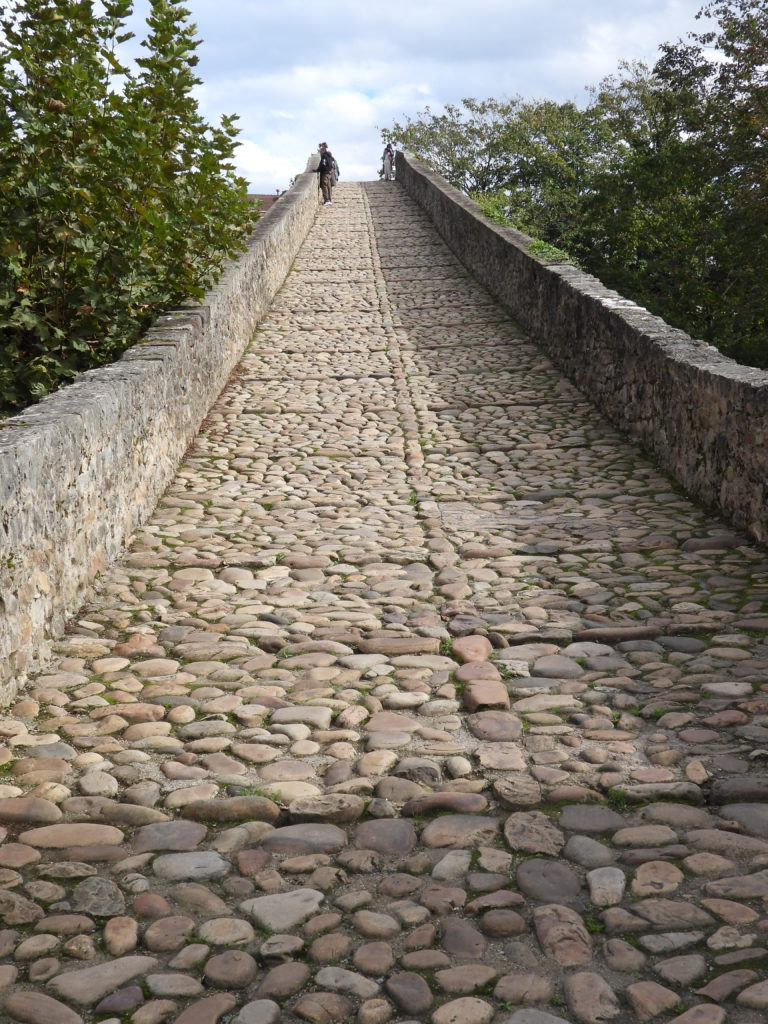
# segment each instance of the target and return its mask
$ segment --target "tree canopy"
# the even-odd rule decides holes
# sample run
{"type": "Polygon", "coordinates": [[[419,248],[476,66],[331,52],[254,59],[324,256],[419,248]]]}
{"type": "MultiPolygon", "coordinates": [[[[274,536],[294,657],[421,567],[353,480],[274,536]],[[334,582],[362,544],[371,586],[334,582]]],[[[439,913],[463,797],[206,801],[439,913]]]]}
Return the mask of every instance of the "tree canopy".
{"type": "Polygon", "coordinates": [[[707,4],[697,16],[711,18],[714,28],[662,46],[653,68],[640,63],[626,64],[589,91],[585,105],[520,99],[466,99],[436,115],[429,109],[381,133],[429,164],[452,184],[480,200],[486,212],[568,252],[603,282],[742,362],[768,368],[768,0],[720,0],[707,4]]]}
{"type": "Polygon", "coordinates": [[[244,181],[236,176],[232,160],[237,134],[234,117],[210,127],[200,116],[194,96],[197,39],[180,0],[151,0],[143,55],[130,68],[121,60],[121,47],[131,36],[124,28],[132,6],[128,0],[11,0],[0,19],[0,246],[0,414],[13,412],[92,366],[111,361],[137,339],[158,311],[201,296],[220,271],[225,260],[239,251],[252,220],[244,181]]]}

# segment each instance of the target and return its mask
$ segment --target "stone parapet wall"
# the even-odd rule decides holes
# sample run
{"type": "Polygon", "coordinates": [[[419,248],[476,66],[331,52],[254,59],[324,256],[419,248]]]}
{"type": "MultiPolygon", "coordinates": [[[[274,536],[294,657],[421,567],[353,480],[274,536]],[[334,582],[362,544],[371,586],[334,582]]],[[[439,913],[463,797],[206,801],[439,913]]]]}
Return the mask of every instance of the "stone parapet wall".
{"type": "Polygon", "coordinates": [[[149,516],[211,405],[224,386],[291,265],[317,214],[317,183],[314,174],[300,174],[294,187],[258,222],[243,256],[233,262],[200,304],[161,316],[138,344],[129,349],[118,362],[80,375],[73,383],[16,416],[0,423],[0,702],[10,700],[30,669],[46,661],[52,640],[81,605],[93,580],[124,548],[135,528],[149,516]]]}
{"type": "Polygon", "coordinates": [[[726,519],[761,542],[768,540],[768,373],[736,363],[706,343],[694,339],[602,285],[600,281],[568,264],[546,264],[527,253],[528,237],[513,229],[496,225],[483,216],[479,206],[406,153],[397,155],[397,181],[428,215],[458,258],[510,311],[520,325],[616,427],[633,437],[697,500],[720,511],[726,519]]]}

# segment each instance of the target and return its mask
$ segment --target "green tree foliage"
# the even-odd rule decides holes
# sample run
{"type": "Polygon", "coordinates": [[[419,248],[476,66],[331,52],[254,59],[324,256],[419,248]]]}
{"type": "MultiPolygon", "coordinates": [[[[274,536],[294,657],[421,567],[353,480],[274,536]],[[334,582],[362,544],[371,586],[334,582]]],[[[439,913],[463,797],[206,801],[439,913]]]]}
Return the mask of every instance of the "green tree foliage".
{"type": "Polygon", "coordinates": [[[400,147],[412,152],[448,180],[455,187],[471,195],[492,196],[496,210],[522,229],[567,247],[577,234],[581,215],[577,201],[586,162],[590,159],[595,147],[590,120],[572,103],[557,104],[551,101],[523,101],[520,97],[504,101],[464,99],[460,106],[449,105],[440,116],[427,110],[382,132],[382,138],[392,137],[400,147]]]}
{"type": "Polygon", "coordinates": [[[593,230],[584,238],[589,268],[606,282],[697,337],[703,337],[734,358],[753,365],[768,366],[768,234],[766,65],[768,61],[768,5],[734,2],[713,4],[703,12],[718,20],[719,29],[693,37],[691,42],[665,45],[654,69],[605,81],[593,97],[592,112],[610,128],[611,160],[593,179],[591,193],[584,198],[586,222],[593,230]]]}
{"type": "Polygon", "coordinates": [[[722,206],[713,181],[712,164],[702,132],[703,108],[707,101],[700,78],[669,88],[655,70],[638,65],[622,68],[623,74],[606,79],[594,93],[588,113],[602,124],[608,147],[590,175],[590,187],[581,198],[586,230],[580,238],[582,255],[588,268],[609,285],[698,336],[712,334],[712,300],[721,301],[713,289],[718,248],[722,241],[722,206]]]}
{"type": "Polygon", "coordinates": [[[654,68],[626,63],[591,91],[585,108],[548,101],[466,101],[439,117],[427,111],[383,133],[427,162],[459,188],[477,195],[492,215],[569,252],[605,283],[744,363],[768,366],[768,0],[715,0],[701,11],[715,27],[675,44],[664,44],[654,68]],[[448,123],[448,145],[439,137],[448,123]]]}
{"type": "Polygon", "coordinates": [[[434,114],[428,106],[416,119],[407,118],[403,124],[395,122],[391,129],[382,130],[382,139],[396,141],[399,146],[415,154],[445,178],[456,188],[468,193],[483,193],[503,188],[508,176],[509,154],[504,139],[507,124],[514,116],[519,101],[479,101],[469,98],[463,100],[461,106],[448,104],[441,114],[434,114]]]}
{"type": "Polygon", "coordinates": [[[202,296],[227,259],[240,251],[252,223],[245,182],[235,175],[232,160],[237,134],[232,117],[211,128],[201,119],[193,95],[197,40],[180,0],[152,0],[144,54],[130,70],[118,54],[131,35],[123,30],[131,9],[131,0],[105,0],[96,7],[93,0],[13,0],[0,21],[0,332],[0,411],[10,414],[90,367],[112,361],[137,338],[159,311],[202,296]]]}

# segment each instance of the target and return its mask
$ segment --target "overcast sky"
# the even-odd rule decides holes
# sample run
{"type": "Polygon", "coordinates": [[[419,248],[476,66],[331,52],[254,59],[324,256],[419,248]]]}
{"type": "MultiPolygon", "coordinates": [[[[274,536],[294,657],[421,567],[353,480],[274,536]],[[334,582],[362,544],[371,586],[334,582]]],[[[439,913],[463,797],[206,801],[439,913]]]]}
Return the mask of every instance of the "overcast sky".
{"type": "MultiPolygon", "coordinates": [[[[200,37],[199,100],[202,113],[212,123],[223,114],[238,113],[241,132],[238,166],[253,192],[266,193],[285,188],[320,141],[327,141],[340,165],[343,180],[375,180],[382,148],[379,129],[429,106],[434,110],[467,97],[500,99],[518,94],[526,98],[586,101],[585,88],[617,70],[620,60],[655,61],[658,46],[703,28],[696,19],[702,0],[378,0],[185,0],[200,37]]],[[[136,0],[132,29],[143,38],[147,0],[136,0]]]]}

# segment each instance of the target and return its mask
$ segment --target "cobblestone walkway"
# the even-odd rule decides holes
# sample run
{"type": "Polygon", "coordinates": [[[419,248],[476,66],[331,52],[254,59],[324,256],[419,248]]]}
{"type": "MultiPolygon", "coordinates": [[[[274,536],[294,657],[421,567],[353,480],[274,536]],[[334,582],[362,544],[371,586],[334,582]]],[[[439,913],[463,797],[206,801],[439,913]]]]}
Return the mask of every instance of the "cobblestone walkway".
{"type": "Polygon", "coordinates": [[[759,1024],[768,1010],[768,632],[766,555],[699,510],[604,422],[465,273],[398,186],[342,184],[318,221],[248,353],[146,528],[57,647],[58,659],[0,720],[0,1017],[25,1024],[274,1024],[279,1021],[460,1024],[723,1024],[759,1024]]]}

